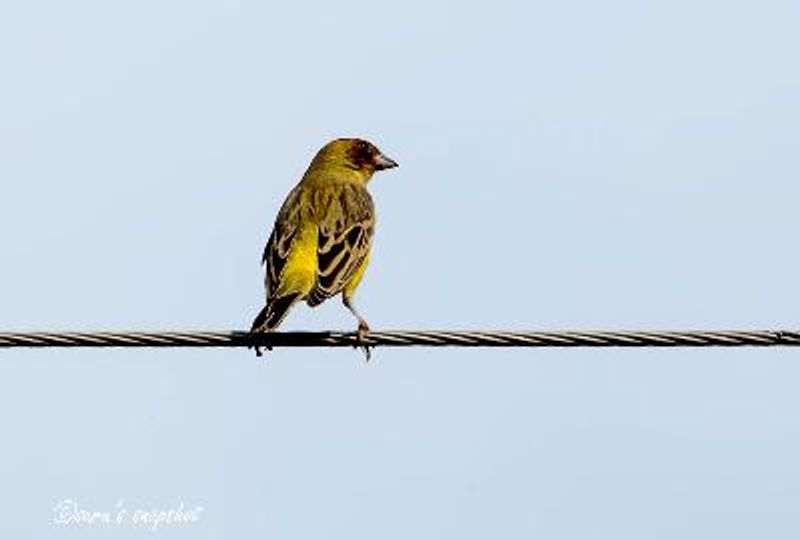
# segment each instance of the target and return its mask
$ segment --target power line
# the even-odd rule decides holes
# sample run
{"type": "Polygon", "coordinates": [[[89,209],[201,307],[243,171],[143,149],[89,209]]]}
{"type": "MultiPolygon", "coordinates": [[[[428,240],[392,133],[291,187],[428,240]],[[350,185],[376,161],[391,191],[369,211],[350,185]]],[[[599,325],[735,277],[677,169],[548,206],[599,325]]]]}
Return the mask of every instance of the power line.
{"type": "MultiPolygon", "coordinates": [[[[422,346],[437,347],[445,346],[466,347],[671,347],[800,346],[800,331],[778,330],[754,330],[748,331],[384,331],[371,332],[365,340],[364,345],[386,347],[422,346]]],[[[53,347],[245,347],[249,346],[272,347],[354,347],[362,345],[354,333],[336,332],[281,332],[253,335],[243,331],[213,332],[52,332],[0,333],[0,348],[53,347]]]]}

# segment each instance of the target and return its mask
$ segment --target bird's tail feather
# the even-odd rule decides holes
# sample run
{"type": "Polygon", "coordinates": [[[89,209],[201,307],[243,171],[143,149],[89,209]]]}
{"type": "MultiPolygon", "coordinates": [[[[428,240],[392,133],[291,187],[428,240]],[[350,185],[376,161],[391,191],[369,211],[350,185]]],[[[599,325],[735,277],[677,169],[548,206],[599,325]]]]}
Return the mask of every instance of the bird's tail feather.
{"type": "MultiPolygon", "coordinates": [[[[251,333],[260,333],[269,332],[276,328],[283,321],[292,305],[299,299],[300,293],[292,293],[284,296],[271,298],[254,320],[251,327],[251,333]]],[[[247,348],[255,348],[257,356],[261,356],[262,354],[259,346],[251,346],[247,348]]],[[[267,348],[271,351],[271,346],[267,344],[267,348]]]]}
{"type": "Polygon", "coordinates": [[[300,298],[300,293],[292,293],[284,296],[276,296],[271,299],[254,320],[251,328],[251,332],[267,332],[276,328],[281,323],[288,313],[290,308],[300,298]]]}

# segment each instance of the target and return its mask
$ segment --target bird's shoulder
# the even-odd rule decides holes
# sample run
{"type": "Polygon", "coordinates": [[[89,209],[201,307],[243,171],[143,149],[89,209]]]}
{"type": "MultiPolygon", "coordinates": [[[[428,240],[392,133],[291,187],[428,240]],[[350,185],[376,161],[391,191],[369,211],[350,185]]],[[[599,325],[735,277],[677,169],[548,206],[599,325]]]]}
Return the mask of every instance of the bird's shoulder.
{"type": "Polygon", "coordinates": [[[320,182],[311,184],[303,188],[301,197],[307,202],[311,216],[321,229],[326,229],[340,230],[358,222],[373,220],[375,211],[373,199],[363,183],[356,182],[345,179],[330,178],[327,182],[320,182]]]}

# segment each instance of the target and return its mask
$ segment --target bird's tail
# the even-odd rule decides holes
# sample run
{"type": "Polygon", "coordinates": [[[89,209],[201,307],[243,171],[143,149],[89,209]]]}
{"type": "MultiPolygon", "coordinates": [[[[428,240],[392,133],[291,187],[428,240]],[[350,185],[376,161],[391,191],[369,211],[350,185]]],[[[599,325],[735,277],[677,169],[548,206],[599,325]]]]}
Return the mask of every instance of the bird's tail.
{"type": "MultiPolygon", "coordinates": [[[[288,313],[290,308],[300,297],[300,293],[292,293],[287,295],[278,297],[274,297],[270,299],[254,320],[251,327],[251,334],[270,332],[279,326],[288,313]]],[[[259,346],[251,346],[247,348],[255,348],[257,356],[262,356],[259,346]]],[[[271,350],[271,346],[267,345],[267,348],[271,350]]]]}
{"type": "Polygon", "coordinates": [[[284,296],[273,297],[261,311],[254,320],[251,327],[251,332],[268,332],[277,328],[286,316],[292,306],[300,298],[300,293],[291,293],[284,296]]]}

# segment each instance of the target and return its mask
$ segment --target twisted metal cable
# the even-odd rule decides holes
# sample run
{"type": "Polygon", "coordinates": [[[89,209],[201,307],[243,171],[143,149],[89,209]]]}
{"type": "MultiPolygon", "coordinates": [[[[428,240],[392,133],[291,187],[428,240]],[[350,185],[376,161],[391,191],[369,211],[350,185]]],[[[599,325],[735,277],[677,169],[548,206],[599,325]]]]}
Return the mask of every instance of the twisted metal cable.
{"type": "Polygon", "coordinates": [[[416,346],[499,347],[669,347],[800,346],[800,331],[780,330],[756,330],[752,331],[482,331],[372,331],[362,344],[354,333],[334,332],[283,332],[255,334],[240,331],[218,332],[66,332],[0,333],[0,348],[23,347],[250,347],[356,347],[361,345],[388,347],[416,346]]]}

